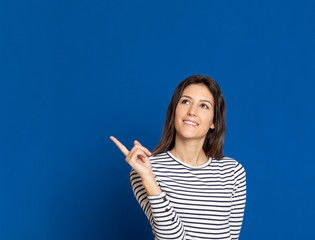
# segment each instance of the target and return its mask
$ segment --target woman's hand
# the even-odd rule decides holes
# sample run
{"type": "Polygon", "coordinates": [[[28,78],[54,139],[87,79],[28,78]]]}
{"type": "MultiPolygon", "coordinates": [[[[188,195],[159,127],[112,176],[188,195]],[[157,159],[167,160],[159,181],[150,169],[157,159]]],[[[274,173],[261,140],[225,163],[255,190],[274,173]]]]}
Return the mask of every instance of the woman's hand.
{"type": "Polygon", "coordinates": [[[142,146],[139,142],[135,140],[134,142],[134,146],[129,152],[128,150],[123,144],[118,141],[115,137],[111,136],[110,138],[117,146],[126,157],[126,162],[138,173],[141,178],[145,178],[153,176],[152,168],[150,160],[148,157],[152,155],[150,151],[146,148],[142,146]]]}

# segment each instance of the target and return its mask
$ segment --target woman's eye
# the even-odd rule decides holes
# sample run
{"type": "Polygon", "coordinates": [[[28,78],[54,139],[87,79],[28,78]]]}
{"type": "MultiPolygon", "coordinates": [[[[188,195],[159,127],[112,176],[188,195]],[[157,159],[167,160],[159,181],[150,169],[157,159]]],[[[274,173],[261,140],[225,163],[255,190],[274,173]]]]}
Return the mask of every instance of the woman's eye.
{"type": "Polygon", "coordinates": [[[202,108],[208,109],[209,107],[205,104],[200,105],[202,106],[202,108]]]}
{"type": "Polygon", "coordinates": [[[187,99],[183,99],[185,100],[182,100],[182,104],[189,104],[189,101],[187,99]]]}

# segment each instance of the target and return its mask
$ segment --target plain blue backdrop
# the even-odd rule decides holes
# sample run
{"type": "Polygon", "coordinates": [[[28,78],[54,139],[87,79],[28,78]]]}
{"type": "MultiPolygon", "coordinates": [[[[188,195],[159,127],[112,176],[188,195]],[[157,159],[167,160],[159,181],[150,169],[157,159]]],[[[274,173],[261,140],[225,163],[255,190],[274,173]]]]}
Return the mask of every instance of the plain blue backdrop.
{"type": "Polygon", "coordinates": [[[113,134],[130,148],[135,138],[152,151],[159,141],[168,104],[175,88],[180,81],[193,74],[206,74],[217,80],[223,92],[227,105],[227,129],[224,155],[235,158],[245,167],[247,174],[247,202],[240,240],[281,239],[312,239],[315,215],[314,200],[315,194],[313,142],[314,129],[315,31],[315,2],[274,0],[256,1],[211,1],[172,1],[30,0],[1,0],[0,5],[0,177],[0,240],[30,239],[37,240],[78,240],[89,239],[142,240],[153,239],[149,223],[133,196],[128,179],[130,167],[125,163],[123,155],[108,138],[113,134]]]}

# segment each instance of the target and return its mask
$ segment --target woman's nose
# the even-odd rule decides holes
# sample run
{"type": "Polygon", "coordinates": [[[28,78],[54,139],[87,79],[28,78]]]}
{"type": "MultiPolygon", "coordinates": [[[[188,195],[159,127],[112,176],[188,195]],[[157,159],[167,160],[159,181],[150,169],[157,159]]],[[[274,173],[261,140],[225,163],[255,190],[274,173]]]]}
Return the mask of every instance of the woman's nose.
{"type": "Polygon", "coordinates": [[[197,115],[197,111],[195,106],[191,105],[188,110],[187,114],[190,116],[196,116],[197,115]]]}

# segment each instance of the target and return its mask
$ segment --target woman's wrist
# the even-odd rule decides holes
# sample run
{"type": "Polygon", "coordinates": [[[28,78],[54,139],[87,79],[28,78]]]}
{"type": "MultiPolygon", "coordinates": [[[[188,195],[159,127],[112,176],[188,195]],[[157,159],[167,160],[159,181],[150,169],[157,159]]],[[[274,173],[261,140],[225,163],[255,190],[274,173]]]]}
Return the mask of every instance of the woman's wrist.
{"type": "Polygon", "coordinates": [[[142,176],[141,179],[142,179],[142,183],[145,189],[146,189],[147,195],[158,195],[162,193],[162,192],[156,181],[155,177],[154,177],[153,173],[151,174],[146,176],[142,176]]]}
{"type": "Polygon", "coordinates": [[[152,171],[151,173],[144,175],[140,175],[142,182],[144,181],[148,182],[152,182],[156,181],[155,178],[154,174],[153,173],[152,171]]]}

